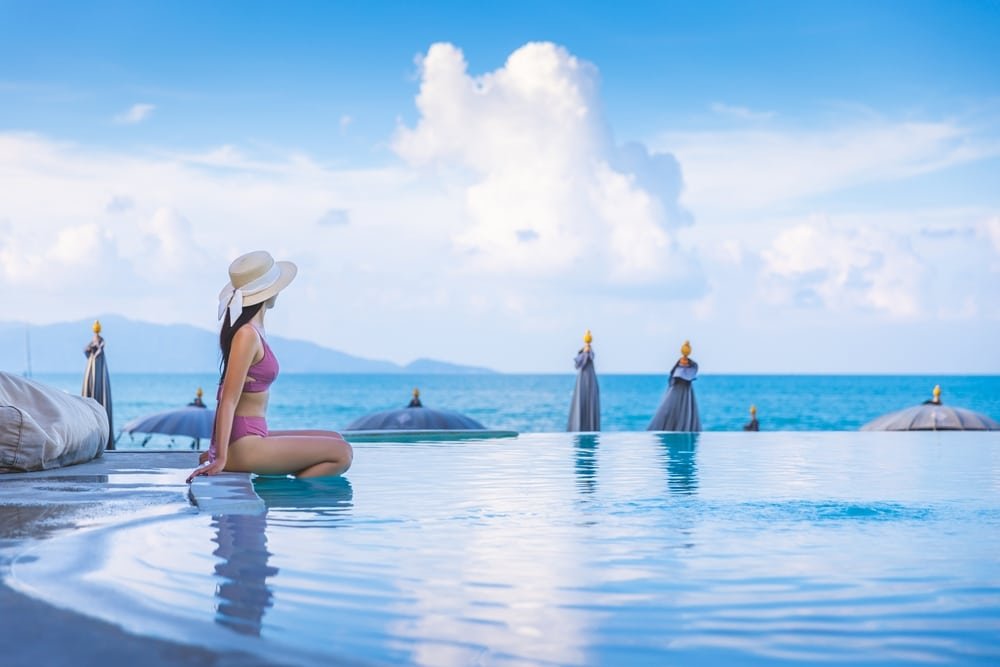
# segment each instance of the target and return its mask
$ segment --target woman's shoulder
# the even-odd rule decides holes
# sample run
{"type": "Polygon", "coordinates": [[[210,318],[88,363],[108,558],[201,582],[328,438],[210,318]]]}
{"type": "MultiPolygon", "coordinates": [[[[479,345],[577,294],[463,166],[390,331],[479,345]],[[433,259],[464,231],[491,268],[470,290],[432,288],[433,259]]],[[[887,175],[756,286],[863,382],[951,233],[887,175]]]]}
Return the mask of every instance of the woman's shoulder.
{"type": "Polygon", "coordinates": [[[237,329],[233,336],[233,343],[234,345],[238,344],[246,346],[255,346],[261,337],[255,326],[248,323],[237,329]]]}

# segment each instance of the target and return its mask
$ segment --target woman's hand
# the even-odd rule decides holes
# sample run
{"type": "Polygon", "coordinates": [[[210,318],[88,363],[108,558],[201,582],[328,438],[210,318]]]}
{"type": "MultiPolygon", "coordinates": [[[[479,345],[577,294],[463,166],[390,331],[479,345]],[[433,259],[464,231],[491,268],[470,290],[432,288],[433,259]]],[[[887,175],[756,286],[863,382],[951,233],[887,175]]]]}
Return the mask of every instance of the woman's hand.
{"type": "Polygon", "coordinates": [[[221,459],[217,459],[213,461],[206,461],[191,473],[187,479],[187,483],[191,483],[195,477],[203,475],[214,475],[224,471],[225,465],[225,460],[221,459]]]}

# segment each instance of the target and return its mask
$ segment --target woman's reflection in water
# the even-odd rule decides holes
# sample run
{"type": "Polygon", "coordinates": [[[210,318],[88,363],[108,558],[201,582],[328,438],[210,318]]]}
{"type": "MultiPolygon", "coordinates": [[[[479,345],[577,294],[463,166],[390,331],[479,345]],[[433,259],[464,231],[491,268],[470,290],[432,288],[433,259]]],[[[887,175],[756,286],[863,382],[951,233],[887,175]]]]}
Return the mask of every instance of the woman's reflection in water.
{"type": "Polygon", "coordinates": [[[656,433],[657,438],[661,444],[667,476],[667,483],[670,493],[677,495],[693,495],[697,493],[698,485],[696,455],[696,450],[699,434],[687,432],[656,433]]]}
{"type": "Polygon", "coordinates": [[[273,605],[273,593],[266,581],[279,573],[278,568],[267,565],[271,553],[267,547],[266,529],[269,516],[273,521],[286,510],[307,509],[324,517],[323,525],[330,525],[329,517],[343,518],[353,505],[353,490],[349,481],[343,477],[304,479],[286,477],[257,477],[254,481],[255,490],[265,502],[268,511],[260,515],[215,515],[212,522],[217,531],[215,541],[219,547],[212,553],[222,560],[215,567],[215,573],[221,580],[216,589],[216,622],[241,634],[260,636],[266,610],[273,605]]]}
{"type": "Polygon", "coordinates": [[[265,610],[272,606],[273,595],[265,580],[277,574],[278,569],[267,565],[270,553],[267,549],[266,514],[258,515],[217,515],[212,518],[217,531],[216,541],[218,548],[212,553],[223,560],[215,565],[215,574],[222,579],[216,590],[218,601],[216,608],[216,622],[242,634],[259,636],[265,610]]]}
{"type": "Polygon", "coordinates": [[[575,456],[575,471],[577,479],[577,488],[585,495],[591,495],[596,491],[597,459],[597,449],[599,441],[599,436],[595,434],[580,434],[574,436],[575,456]]]}

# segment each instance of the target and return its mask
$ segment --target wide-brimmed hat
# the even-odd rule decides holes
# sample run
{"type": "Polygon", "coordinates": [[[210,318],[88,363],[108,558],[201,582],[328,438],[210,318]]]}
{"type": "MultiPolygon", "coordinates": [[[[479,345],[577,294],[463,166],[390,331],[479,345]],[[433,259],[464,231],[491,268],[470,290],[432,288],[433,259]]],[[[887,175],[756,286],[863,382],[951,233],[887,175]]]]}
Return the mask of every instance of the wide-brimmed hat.
{"type": "Polygon", "coordinates": [[[235,323],[245,307],[263,302],[280,292],[293,280],[297,273],[297,266],[289,261],[276,261],[267,251],[255,251],[243,255],[234,260],[229,267],[230,282],[224,286],[219,295],[218,318],[222,320],[228,308],[230,315],[230,324],[235,323]]]}

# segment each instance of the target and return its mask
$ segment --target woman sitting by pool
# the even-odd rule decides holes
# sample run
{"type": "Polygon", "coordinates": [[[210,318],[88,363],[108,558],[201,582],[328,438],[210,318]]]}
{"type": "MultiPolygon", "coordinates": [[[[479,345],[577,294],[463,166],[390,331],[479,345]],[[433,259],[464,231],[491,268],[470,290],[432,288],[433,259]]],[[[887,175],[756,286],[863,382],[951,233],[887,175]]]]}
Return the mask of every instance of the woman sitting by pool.
{"type": "Polygon", "coordinates": [[[353,461],[353,449],[337,432],[320,430],[268,430],[265,415],[268,402],[268,390],[278,374],[278,362],[264,336],[264,315],[274,304],[278,293],[290,283],[297,273],[297,267],[289,261],[275,262],[268,252],[257,251],[243,255],[232,262],[229,269],[230,281],[220,293],[219,316],[223,321],[220,333],[221,375],[212,440],[209,450],[201,458],[202,465],[189,476],[188,482],[198,475],[212,475],[221,472],[249,472],[271,475],[293,474],[299,477],[335,476],[345,472],[353,461]]]}

